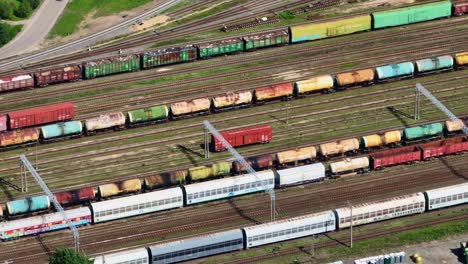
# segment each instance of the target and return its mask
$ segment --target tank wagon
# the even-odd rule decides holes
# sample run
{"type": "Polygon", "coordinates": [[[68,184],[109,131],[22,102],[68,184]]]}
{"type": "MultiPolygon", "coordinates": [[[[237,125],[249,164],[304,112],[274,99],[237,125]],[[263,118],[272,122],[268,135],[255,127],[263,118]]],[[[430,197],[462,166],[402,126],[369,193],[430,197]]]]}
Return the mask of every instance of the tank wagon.
{"type": "MultiPolygon", "coordinates": [[[[152,245],[137,252],[134,249],[96,257],[94,261],[95,264],[102,264],[102,258],[106,259],[108,264],[118,264],[113,260],[118,258],[130,261],[136,261],[145,258],[144,254],[146,250],[146,257],[156,263],[174,263],[240,250],[246,250],[255,247],[313,235],[331,232],[340,229],[349,228],[351,220],[351,208],[338,208],[336,209],[276,221],[268,223],[250,226],[238,229],[220,232],[174,241],[152,245]]],[[[461,204],[468,203],[467,183],[461,184],[427,191],[359,204],[353,206],[353,226],[367,224],[421,213],[461,204]],[[432,204],[432,208],[425,207],[432,204]]]]}
{"type": "MultiPolygon", "coordinates": [[[[384,28],[405,25],[447,17],[463,15],[468,12],[468,3],[464,1],[455,1],[443,1],[400,8],[363,15],[334,19],[330,19],[300,25],[296,25],[281,29],[264,32],[255,32],[239,37],[211,40],[207,42],[183,46],[168,47],[131,54],[123,55],[84,62],[80,64],[63,66],[55,66],[49,69],[54,72],[47,73],[49,70],[40,69],[36,72],[28,75],[5,76],[0,78],[0,91],[13,91],[80,79],[77,67],[81,67],[81,74],[83,79],[90,79],[114,74],[139,70],[208,58],[217,56],[250,51],[260,48],[277,46],[345,35],[372,30],[378,30],[384,28]],[[34,81],[32,76],[43,75],[42,79],[34,81]]],[[[356,83],[366,84],[367,77],[362,76],[356,79],[356,83]]]]}
{"type": "Polygon", "coordinates": [[[98,188],[99,195],[103,198],[117,195],[123,193],[128,193],[137,192],[141,191],[141,183],[139,179],[133,179],[129,180],[121,181],[120,182],[101,185],[98,188]]]}
{"type": "Polygon", "coordinates": [[[8,214],[11,216],[20,214],[24,214],[33,212],[48,209],[50,206],[50,202],[49,198],[45,195],[41,195],[43,196],[38,196],[27,198],[15,200],[8,202],[7,202],[6,206],[8,214]]]}
{"type": "Polygon", "coordinates": [[[231,170],[231,163],[223,161],[222,162],[218,162],[208,166],[203,166],[193,167],[188,169],[188,175],[191,181],[195,181],[199,180],[206,179],[213,177],[217,177],[224,176],[230,174],[231,170]]]}

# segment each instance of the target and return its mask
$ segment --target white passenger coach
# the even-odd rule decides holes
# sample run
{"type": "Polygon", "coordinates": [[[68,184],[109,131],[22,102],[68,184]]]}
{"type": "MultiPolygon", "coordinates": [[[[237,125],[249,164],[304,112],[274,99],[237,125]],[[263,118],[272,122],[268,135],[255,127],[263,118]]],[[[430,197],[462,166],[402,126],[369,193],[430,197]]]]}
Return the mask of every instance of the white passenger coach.
{"type": "Polygon", "coordinates": [[[463,183],[465,184],[460,184],[431,190],[424,192],[427,196],[428,206],[428,210],[433,210],[447,207],[460,204],[467,203],[468,201],[468,183],[463,183]]]}

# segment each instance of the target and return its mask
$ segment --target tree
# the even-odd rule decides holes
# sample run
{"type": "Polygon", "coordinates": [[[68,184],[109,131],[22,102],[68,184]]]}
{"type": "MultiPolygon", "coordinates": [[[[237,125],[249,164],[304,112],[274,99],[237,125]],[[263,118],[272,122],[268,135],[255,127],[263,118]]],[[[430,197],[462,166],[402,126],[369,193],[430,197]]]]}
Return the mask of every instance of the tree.
{"type": "Polygon", "coordinates": [[[5,19],[10,19],[12,18],[14,13],[15,7],[14,3],[9,0],[1,0],[0,3],[0,18],[5,19]]]}
{"type": "Polygon", "coordinates": [[[23,1],[17,8],[14,12],[14,14],[16,17],[23,18],[27,18],[32,12],[32,10],[31,5],[29,1],[23,1]]]}
{"type": "Polygon", "coordinates": [[[39,6],[40,3],[40,0],[23,0],[23,2],[28,2],[30,5],[33,11],[35,9],[39,6]]]}
{"type": "Polygon", "coordinates": [[[78,253],[75,252],[74,249],[61,247],[62,248],[57,248],[55,252],[50,256],[49,260],[49,264],[92,264],[92,263],[86,255],[78,253]]]}

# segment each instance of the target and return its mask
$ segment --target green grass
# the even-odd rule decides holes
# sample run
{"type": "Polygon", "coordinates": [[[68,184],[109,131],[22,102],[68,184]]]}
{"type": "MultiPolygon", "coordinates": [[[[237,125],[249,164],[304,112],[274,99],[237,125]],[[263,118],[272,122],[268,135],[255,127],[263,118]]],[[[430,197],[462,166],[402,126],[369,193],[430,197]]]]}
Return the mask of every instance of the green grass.
{"type": "Polygon", "coordinates": [[[186,6],[196,1],[190,0],[184,0],[175,5],[170,7],[162,12],[162,14],[167,14],[181,8],[186,6]]]}
{"type": "Polygon", "coordinates": [[[78,28],[80,24],[85,18],[88,15],[92,12],[96,12],[93,16],[93,18],[104,16],[112,15],[123,11],[132,9],[150,2],[152,0],[134,0],[130,1],[126,0],[114,0],[110,1],[94,0],[73,0],[67,4],[67,6],[64,12],[52,29],[48,37],[53,38],[59,36],[67,36],[74,33],[78,28]]]}
{"type": "Polygon", "coordinates": [[[4,23],[0,23],[0,47],[4,46],[6,44],[12,40],[21,30],[23,26],[24,25],[11,25],[4,23]]]}

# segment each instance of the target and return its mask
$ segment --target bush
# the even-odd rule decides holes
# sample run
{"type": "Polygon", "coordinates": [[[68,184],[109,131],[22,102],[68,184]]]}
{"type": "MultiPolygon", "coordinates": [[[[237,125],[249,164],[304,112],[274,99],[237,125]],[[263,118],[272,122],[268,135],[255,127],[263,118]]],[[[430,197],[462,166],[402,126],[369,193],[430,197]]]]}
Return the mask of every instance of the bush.
{"type": "Polygon", "coordinates": [[[32,11],[40,5],[40,0],[0,0],[0,18],[3,19],[14,20],[18,18],[28,18],[32,13],[32,11]]]}
{"type": "Polygon", "coordinates": [[[14,15],[17,17],[22,18],[26,18],[30,16],[32,12],[32,8],[29,2],[29,1],[25,0],[27,1],[22,2],[14,12],[14,15]]]}
{"type": "Polygon", "coordinates": [[[5,19],[10,19],[13,17],[14,13],[14,11],[16,8],[15,4],[12,1],[8,0],[1,0],[0,3],[0,18],[5,19]]]}
{"type": "Polygon", "coordinates": [[[0,47],[1,47],[7,43],[16,36],[16,34],[20,32],[22,27],[22,25],[18,25],[14,26],[7,24],[0,23],[0,47]]]}
{"type": "Polygon", "coordinates": [[[55,252],[50,256],[49,260],[49,264],[92,264],[92,263],[87,256],[83,254],[77,253],[72,249],[71,248],[67,248],[61,247],[63,248],[57,248],[55,252]]]}

